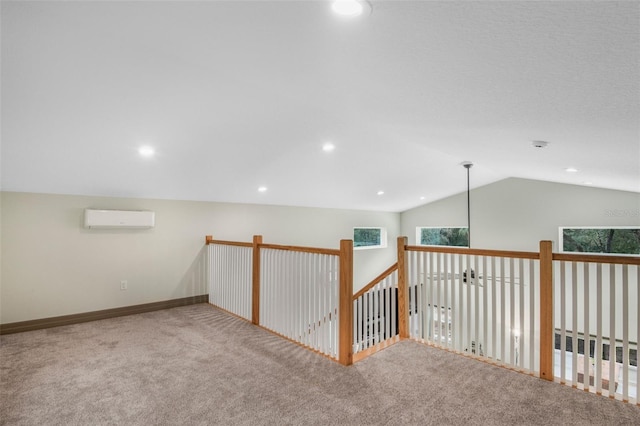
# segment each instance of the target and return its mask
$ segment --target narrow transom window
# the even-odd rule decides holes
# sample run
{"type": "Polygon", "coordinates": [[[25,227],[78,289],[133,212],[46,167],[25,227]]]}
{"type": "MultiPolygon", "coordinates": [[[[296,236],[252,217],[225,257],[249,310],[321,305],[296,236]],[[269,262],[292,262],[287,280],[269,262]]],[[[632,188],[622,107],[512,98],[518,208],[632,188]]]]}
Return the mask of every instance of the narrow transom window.
{"type": "Polygon", "coordinates": [[[561,252],[568,253],[587,253],[611,255],[619,255],[636,256],[640,255],[640,227],[595,227],[559,227],[559,244],[561,252]]]}
{"type": "Polygon", "coordinates": [[[416,239],[417,245],[440,246],[463,247],[468,247],[469,243],[468,227],[416,227],[416,239]]]}
{"type": "Polygon", "coordinates": [[[387,237],[386,228],[378,227],[355,227],[353,237],[354,245],[354,249],[362,249],[383,248],[387,246],[387,237]]]}

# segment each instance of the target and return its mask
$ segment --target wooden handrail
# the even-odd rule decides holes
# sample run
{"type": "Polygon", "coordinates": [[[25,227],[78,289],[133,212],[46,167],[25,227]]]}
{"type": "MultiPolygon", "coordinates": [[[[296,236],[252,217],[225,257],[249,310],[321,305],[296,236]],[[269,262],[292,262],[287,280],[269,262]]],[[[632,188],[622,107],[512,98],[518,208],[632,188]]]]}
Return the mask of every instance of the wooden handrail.
{"type": "Polygon", "coordinates": [[[308,253],[329,255],[340,256],[340,249],[313,248],[315,247],[290,246],[288,245],[264,244],[259,244],[260,249],[270,249],[290,251],[304,252],[308,253]]]}
{"type": "Polygon", "coordinates": [[[253,247],[253,243],[249,242],[245,242],[227,241],[221,240],[207,239],[206,242],[207,245],[212,244],[227,245],[234,246],[249,247],[253,247]]]}
{"type": "Polygon", "coordinates": [[[424,252],[447,253],[453,254],[476,255],[498,257],[520,258],[525,259],[532,259],[536,260],[540,258],[540,254],[537,252],[513,251],[480,249],[472,249],[460,247],[448,247],[426,246],[411,246],[407,245],[405,248],[406,251],[419,251],[424,252]]]}
{"type": "MultiPolygon", "coordinates": [[[[268,244],[258,243],[259,248],[264,249],[272,249],[290,251],[306,252],[307,253],[331,255],[340,256],[340,249],[332,249],[311,247],[286,245],[268,244]]],[[[232,246],[249,247],[254,247],[254,242],[242,242],[234,241],[216,240],[211,237],[213,236],[206,236],[205,241],[207,245],[212,244],[228,245],[232,246]]]]}
{"type": "Polygon", "coordinates": [[[565,261],[578,262],[593,263],[616,264],[636,265],[640,265],[640,257],[630,256],[621,256],[599,255],[593,254],[571,253],[553,253],[552,257],[554,261],[565,261]]]}
{"type": "Polygon", "coordinates": [[[353,300],[357,299],[371,289],[398,269],[398,264],[397,262],[391,266],[374,279],[360,290],[353,296],[353,300]]]}

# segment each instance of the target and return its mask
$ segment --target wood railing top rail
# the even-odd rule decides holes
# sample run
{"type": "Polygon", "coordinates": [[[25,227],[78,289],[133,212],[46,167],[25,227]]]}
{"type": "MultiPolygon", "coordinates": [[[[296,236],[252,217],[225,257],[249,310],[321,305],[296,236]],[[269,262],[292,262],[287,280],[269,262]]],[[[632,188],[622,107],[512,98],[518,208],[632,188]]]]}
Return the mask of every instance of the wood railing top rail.
{"type": "Polygon", "coordinates": [[[599,255],[595,254],[564,253],[563,253],[553,253],[553,261],[563,261],[578,262],[593,263],[616,264],[636,265],[640,265],[640,257],[632,256],[599,255]]]}
{"type": "Polygon", "coordinates": [[[259,244],[260,249],[270,249],[301,252],[317,254],[331,255],[336,256],[340,256],[340,249],[331,249],[310,247],[296,246],[283,245],[269,244],[259,244]]]}
{"type": "Polygon", "coordinates": [[[250,242],[238,242],[232,241],[216,240],[210,239],[212,240],[207,240],[206,243],[207,245],[212,244],[227,245],[234,246],[249,247],[253,247],[253,244],[250,242]]]}
{"type": "Polygon", "coordinates": [[[536,260],[540,258],[540,254],[537,252],[511,251],[499,250],[477,249],[473,249],[461,247],[448,247],[426,246],[411,246],[407,245],[404,250],[411,251],[415,251],[430,252],[455,254],[488,256],[497,257],[515,258],[532,259],[536,260]]]}
{"type": "MultiPolygon", "coordinates": [[[[499,257],[534,259],[540,259],[539,252],[510,251],[500,250],[476,249],[471,249],[464,247],[449,247],[427,246],[411,246],[407,245],[404,250],[411,251],[415,251],[456,254],[469,255],[477,255],[499,257]]],[[[553,253],[553,261],[588,262],[595,263],[616,264],[640,265],[640,256],[627,256],[605,255],[581,253],[553,253]]]]}
{"type": "Polygon", "coordinates": [[[380,282],[389,276],[398,269],[398,263],[396,263],[383,272],[378,276],[372,280],[369,284],[366,285],[353,296],[353,300],[357,299],[371,289],[380,282]]]}
{"type": "MultiPolygon", "coordinates": [[[[260,248],[290,251],[294,251],[318,254],[322,254],[340,256],[340,249],[331,249],[288,245],[264,244],[260,242],[255,244],[260,248]]],[[[206,236],[205,241],[206,245],[213,244],[247,247],[254,247],[254,242],[240,242],[234,241],[216,240],[211,236],[206,236]]]]}

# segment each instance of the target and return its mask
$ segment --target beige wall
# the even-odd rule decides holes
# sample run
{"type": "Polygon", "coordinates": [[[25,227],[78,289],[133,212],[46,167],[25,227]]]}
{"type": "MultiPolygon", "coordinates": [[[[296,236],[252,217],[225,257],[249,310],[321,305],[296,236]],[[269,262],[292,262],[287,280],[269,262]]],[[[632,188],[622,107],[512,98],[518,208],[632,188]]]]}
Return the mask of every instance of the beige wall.
{"type": "MultiPolygon", "coordinates": [[[[207,291],[201,279],[202,265],[198,263],[206,233],[225,240],[250,241],[253,235],[261,234],[267,243],[286,244],[338,248],[340,239],[351,238],[353,226],[383,226],[387,228],[389,248],[384,249],[356,251],[354,255],[355,291],[395,262],[396,236],[407,235],[411,244],[415,244],[415,226],[449,226],[466,224],[466,194],[459,194],[400,214],[361,211],[220,203],[35,194],[3,192],[0,200],[1,210],[0,321],[6,323],[119,307],[203,294],[207,291]],[[89,230],[81,227],[84,208],[129,209],[152,210],[156,212],[156,228],[148,230],[89,230]],[[121,292],[119,282],[128,279],[129,289],[121,292]]],[[[536,251],[541,239],[551,239],[557,245],[559,226],[593,226],[640,225],[640,194],[520,179],[507,179],[472,191],[472,245],[479,248],[536,251]]]]}
{"type": "Polygon", "coordinates": [[[204,294],[208,291],[199,277],[203,267],[198,263],[206,234],[225,240],[251,241],[253,234],[261,234],[266,243],[301,245],[338,249],[340,239],[351,239],[353,226],[385,226],[388,232],[389,245],[387,249],[356,251],[354,255],[354,286],[357,290],[395,261],[395,243],[399,228],[399,214],[361,211],[198,202],[95,197],[3,192],[2,197],[2,260],[0,295],[1,323],[8,323],[92,311],[204,294]],[[148,230],[96,230],[82,228],[84,208],[152,210],[156,212],[156,227],[148,230]],[[120,291],[120,280],[128,280],[128,290],[120,291]]]}
{"type": "MultiPolygon", "coordinates": [[[[541,240],[553,240],[554,250],[558,250],[558,226],[640,226],[640,193],[635,193],[522,179],[510,178],[471,191],[471,243],[474,248],[537,251],[541,240]]],[[[401,213],[401,234],[409,237],[409,244],[416,244],[416,226],[466,226],[467,220],[466,192],[401,213]]]]}

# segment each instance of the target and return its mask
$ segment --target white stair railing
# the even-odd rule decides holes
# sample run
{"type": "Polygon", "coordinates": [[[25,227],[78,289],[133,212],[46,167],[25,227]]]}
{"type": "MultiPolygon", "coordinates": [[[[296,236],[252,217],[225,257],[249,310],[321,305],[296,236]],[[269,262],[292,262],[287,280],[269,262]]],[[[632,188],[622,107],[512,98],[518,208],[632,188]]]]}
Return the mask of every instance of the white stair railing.
{"type": "Polygon", "coordinates": [[[503,255],[493,256],[490,251],[476,251],[447,253],[442,250],[434,251],[421,247],[418,251],[410,247],[408,258],[409,326],[410,338],[430,344],[534,374],[539,373],[539,347],[537,343],[539,332],[539,319],[536,315],[539,304],[539,263],[536,259],[537,253],[513,252],[503,255]]]}
{"type": "Polygon", "coordinates": [[[540,241],[540,253],[442,247],[408,246],[405,237],[398,238],[398,261],[352,297],[352,264],[353,246],[351,240],[342,240],[338,250],[263,244],[261,236],[254,236],[253,243],[217,241],[207,236],[207,270],[210,303],[347,365],[404,338],[409,338],[613,398],[640,404],[639,392],[638,343],[640,339],[640,257],[630,257],[551,253],[551,241],[540,241]]]}
{"type": "Polygon", "coordinates": [[[252,244],[215,242],[207,245],[209,260],[209,303],[210,303],[247,320],[251,320],[252,300],[252,244]]]}
{"type": "Polygon", "coordinates": [[[570,260],[570,255],[555,255],[561,259],[554,261],[554,293],[555,304],[554,317],[555,339],[554,375],[556,380],[582,389],[618,399],[639,403],[638,388],[640,373],[638,366],[638,342],[640,338],[640,318],[638,311],[640,304],[640,293],[637,288],[640,281],[640,267],[636,264],[609,263],[604,255],[599,260],[587,261],[570,260]]]}
{"type": "Polygon", "coordinates": [[[398,340],[398,309],[397,302],[398,282],[397,263],[370,284],[354,296],[353,317],[353,333],[354,339],[353,350],[354,354],[359,353],[367,349],[377,347],[392,339],[398,340]]]}
{"type": "Polygon", "coordinates": [[[260,253],[261,286],[260,309],[260,324],[266,328],[332,358],[338,358],[338,315],[339,255],[270,248],[261,248],[260,253]]]}

